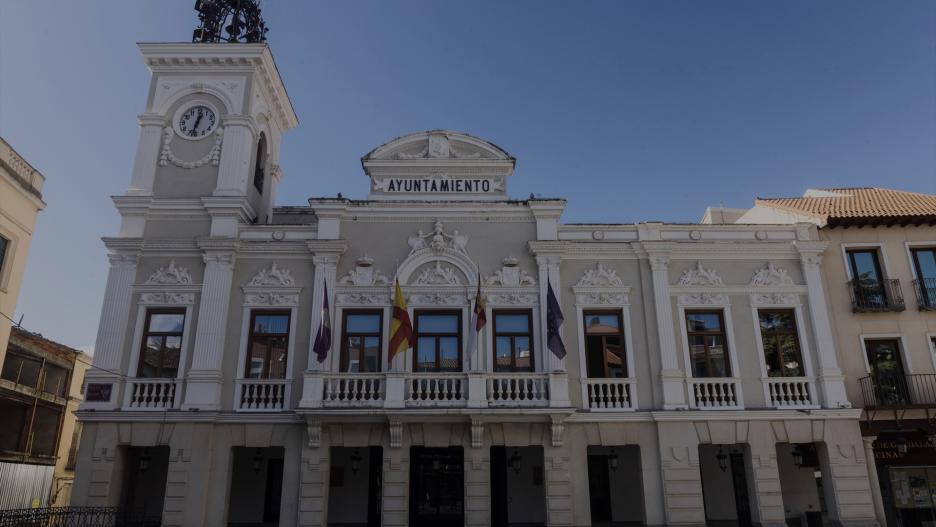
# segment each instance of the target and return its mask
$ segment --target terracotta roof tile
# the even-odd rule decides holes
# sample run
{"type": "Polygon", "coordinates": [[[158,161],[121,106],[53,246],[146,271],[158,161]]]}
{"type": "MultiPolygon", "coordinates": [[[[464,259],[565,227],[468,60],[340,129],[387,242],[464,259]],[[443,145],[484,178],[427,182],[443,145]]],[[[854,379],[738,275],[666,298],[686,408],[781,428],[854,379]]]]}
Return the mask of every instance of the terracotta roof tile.
{"type": "Polygon", "coordinates": [[[755,204],[813,216],[825,220],[831,224],[836,220],[929,217],[936,217],[936,195],[925,194],[882,188],[841,188],[837,189],[820,189],[821,194],[835,193],[839,196],[810,196],[794,198],[757,198],[755,204]]]}

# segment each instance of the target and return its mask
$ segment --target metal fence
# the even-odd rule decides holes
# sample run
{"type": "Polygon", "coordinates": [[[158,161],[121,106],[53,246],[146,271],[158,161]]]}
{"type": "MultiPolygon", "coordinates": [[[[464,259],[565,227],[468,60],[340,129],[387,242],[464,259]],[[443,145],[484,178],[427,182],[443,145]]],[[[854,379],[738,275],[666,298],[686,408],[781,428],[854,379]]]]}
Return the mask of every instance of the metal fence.
{"type": "Polygon", "coordinates": [[[906,308],[898,279],[877,280],[861,279],[848,282],[849,289],[854,312],[889,311],[902,311],[906,308]]]}
{"type": "Polygon", "coordinates": [[[158,527],[161,523],[161,518],[147,517],[141,512],[127,511],[114,507],[46,507],[44,508],[12,509],[0,510],[0,527],[158,527]]]}
{"type": "Polygon", "coordinates": [[[920,310],[936,310],[936,278],[925,278],[921,279],[917,279],[913,281],[917,299],[918,306],[920,310]]]}
{"type": "Polygon", "coordinates": [[[890,408],[931,407],[936,406],[936,374],[874,374],[859,379],[865,408],[890,408]]]}

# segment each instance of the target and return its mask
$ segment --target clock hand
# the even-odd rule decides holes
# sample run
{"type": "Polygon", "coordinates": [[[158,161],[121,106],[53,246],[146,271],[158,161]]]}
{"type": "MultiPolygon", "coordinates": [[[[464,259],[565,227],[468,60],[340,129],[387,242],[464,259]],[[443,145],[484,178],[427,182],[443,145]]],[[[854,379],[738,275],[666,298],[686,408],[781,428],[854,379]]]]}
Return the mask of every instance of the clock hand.
{"type": "Polygon", "coordinates": [[[193,127],[193,130],[197,131],[198,127],[199,124],[202,118],[202,115],[198,115],[193,127]]]}

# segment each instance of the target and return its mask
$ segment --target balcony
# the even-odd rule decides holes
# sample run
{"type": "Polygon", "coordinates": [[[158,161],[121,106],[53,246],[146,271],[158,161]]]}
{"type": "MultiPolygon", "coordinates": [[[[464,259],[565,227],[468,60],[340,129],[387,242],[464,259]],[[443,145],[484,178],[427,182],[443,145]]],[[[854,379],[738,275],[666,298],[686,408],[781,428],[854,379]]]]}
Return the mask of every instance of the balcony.
{"type": "Polygon", "coordinates": [[[584,405],[591,411],[628,411],[636,409],[636,380],[627,378],[586,378],[581,381],[583,385],[583,397],[584,405]]]}
{"type": "Polygon", "coordinates": [[[383,407],[385,398],[385,374],[345,373],[343,374],[328,374],[323,377],[323,385],[322,406],[333,408],[354,408],[383,407]]]}
{"type": "Polygon", "coordinates": [[[690,395],[690,406],[695,409],[712,410],[736,410],[744,408],[740,380],[733,378],[689,378],[688,382],[690,395]]]}
{"type": "Polygon", "coordinates": [[[865,409],[873,409],[890,408],[895,409],[936,407],[936,374],[911,374],[907,375],[891,374],[879,374],[864,377],[859,380],[865,409]]]}
{"type": "Polygon", "coordinates": [[[918,308],[922,311],[932,310],[936,310],[936,278],[925,278],[923,279],[914,279],[913,284],[916,295],[918,308]]]}
{"type": "Polygon", "coordinates": [[[769,377],[762,380],[765,386],[766,398],[769,407],[781,409],[798,409],[819,408],[813,379],[805,377],[769,377]]]}
{"type": "Polygon", "coordinates": [[[181,382],[175,379],[132,378],[127,380],[123,409],[128,410],[144,410],[163,411],[178,408],[181,398],[179,393],[181,382]]]}
{"type": "Polygon", "coordinates": [[[456,373],[409,373],[404,375],[405,385],[405,407],[461,407],[467,405],[468,395],[468,379],[466,374],[456,373]]]}
{"type": "Polygon", "coordinates": [[[848,281],[848,286],[851,297],[853,309],[855,313],[892,311],[897,312],[905,310],[905,304],[898,279],[876,280],[868,280],[864,279],[848,281]]]}
{"type": "Polygon", "coordinates": [[[488,405],[492,407],[533,406],[548,406],[549,402],[548,384],[548,377],[544,374],[504,373],[496,373],[486,375],[486,389],[488,405]]]}
{"type": "Polygon", "coordinates": [[[291,387],[291,383],[285,379],[235,379],[235,392],[234,409],[238,412],[277,412],[291,408],[289,404],[291,387]]]}
{"type": "Polygon", "coordinates": [[[364,409],[477,408],[533,408],[550,406],[550,373],[437,373],[413,372],[361,373],[306,373],[300,408],[364,409]]]}

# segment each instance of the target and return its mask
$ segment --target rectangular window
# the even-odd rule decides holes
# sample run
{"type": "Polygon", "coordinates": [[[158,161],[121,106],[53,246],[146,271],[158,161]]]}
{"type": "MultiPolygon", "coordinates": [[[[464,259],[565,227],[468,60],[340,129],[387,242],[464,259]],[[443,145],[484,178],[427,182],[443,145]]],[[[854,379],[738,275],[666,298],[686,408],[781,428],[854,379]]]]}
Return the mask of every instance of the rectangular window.
{"type": "Polygon", "coordinates": [[[0,278],[2,278],[4,267],[4,263],[6,259],[7,253],[7,249],[10,244],[8,239],[0,235],[0,278]]]}
{"type": "Polygon", "coordinates": [[[587,374],[589,378],[624,378],[628,376],[624,342],[623,325],[620,311],[587,311],[582,314],[585,337],[585,346],[587,374]]]}
{"type": "Polygon", "coordinates": [[[847,252],[852,278],[857,281],[867,283],[879,283],[884,278],[882,273],[877,250],[875,249],[861,249],[859,250],[848,250],[847,252]]]}
{"type": "Polygon", "coordinates": [[[63,397],[67,396],[69,374],[69,370],[60,366],[52,364],[46,361],[43,371],[43,376],[42,391],[56,396],[63,397]]]}
{"type": "Polygon", "coordinates": [[[874,249],[861,249],[859,250],[848,250],[847,254],[852,278],[851,286],[854,299],[859,308],[881,308],[887,305],[887,298],[885,290],[884,277],[879,259],[878,251],[874,249]]]}
{"type": "Polygon", "coordinates": [[[916,279],[915,284],[921,309],[926,308],[931,309],[936,308],[936,248],[913,248],[911,252],[913,262],[912,263],[916,272],[916,279]]]}
{"type": "Polygon", "coordinates": [[[3,365],[1,377],[4,379],[19,385],[37,389],[43,364],[43,359],[12,351],[8,351],[3,365]]]}
{"type": "Polygon", "coordinates": [[[8,396],[0,400],[0,415],[4,415],[4,426],[0,428],[0,455],[15,453],[48,458],[44,460],[29,460],[41,463],[53,463],[55,458],[59,431],[63,414],[63,406],[40,402],[36,399],[28,400],[19,396],[8,396]]]}
{"type": "Polygon", "coordinates": [[[794,310],[759,310],[758,315],[768,377],[799,377],[805,375],[796,323],[794,310]]]}
{"type": "Polygon", "coordinates": [[[382,310],[371,311],[359,310],[343,311],[341,372],[360,372],[373,373],[381,371],[382,310]]]}
{"type": "Polygon", "coordinates": [[[532,314],[531,310],[517,311],[493,311],[493,324],[495,355],[494,372],[534,372],[534,365],[532,338],[532,314]]]}
{"type": "Polygon", "coordinates": [[[697,378],[707,378],[730,377],[731,371],[728,356],[726,333],[724,329],[723,312],[719,311],[689,311],[685,312],[689,348],[693,371],[693,376],[697,378]]]}
{"type": "Polygon", "coordinates": [[[253,311],[250,318],[250,333],[248,343],[248,350],[246,378],[277,379],[285,378],[288,348],[290,321],[290,311],[253,311]]]}
{"type": "Polygon", "coordinates": [[[415,338],[414,371],[419,372],[462,372],[461,341],[461,311],[416,311],[415,316],[415,323],[414,328],[415,338]]]}
{"type": "Polygon", "coordinates": [[[0,429],[0,453],[13,452],[24,452],[26,448],[24,438],[29,427],[32,413],[32,404],[16,399],[4,397],[0,402],[0,413],[3,417],[5,423],[0,429]]]}
{"type": "Polygon", "coordinates": [[[865,341],[866,354],[876,400],[885,405],[904,405],[910,402],[910,387],[904,374],[900,350],[900,342],[896,339],[870,339],[865,341]]]}
{"type": "Polygon", "coordinates": [[[136,376],[144,378],[175,378],[178,374],[185,317],[185,310],[158,310],[154,309],[147,312],[142,342],[141,358],[136,376]]]}
{"type": "Polygon", "coordinates": [[[52,457],[56,456],[56,451],[59,429],[63,412],[61,406],[51,406],[40,404],[36,408],[30,438],[29,453],[38,456],[52,457]]]}

